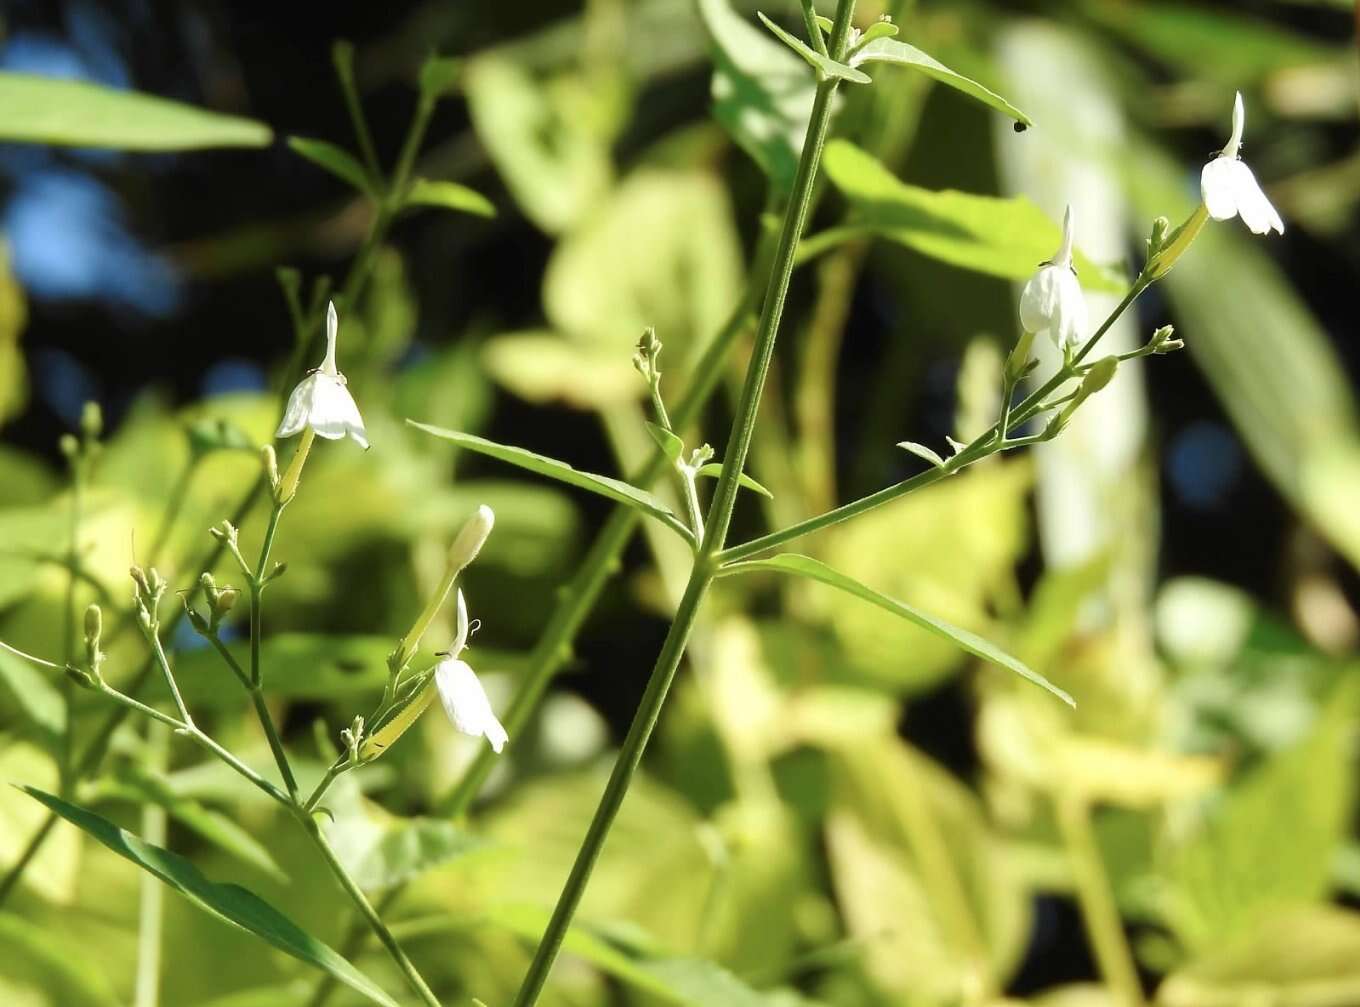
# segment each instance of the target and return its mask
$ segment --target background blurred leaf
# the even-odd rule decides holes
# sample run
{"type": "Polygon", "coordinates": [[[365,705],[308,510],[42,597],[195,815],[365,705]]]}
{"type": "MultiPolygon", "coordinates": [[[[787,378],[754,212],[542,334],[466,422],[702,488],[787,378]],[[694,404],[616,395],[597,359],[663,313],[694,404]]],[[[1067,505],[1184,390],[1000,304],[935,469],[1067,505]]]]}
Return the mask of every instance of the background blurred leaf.
{"type": "Polygon", "coordinates": [[[327,141],[295,136],[290,136],[287,141],[289,148],[299,155],[346,182],[358,191],[369,196],[375,196],[373,185],[364,168],[356,158],[344,149],[327,141]]]}
{"type": "Polygon", "coordinates": [[[791,187],[815,95],[816,80],[794,54],[734,12],[726,0],[698,0],[699,14],[714,43],[714,73],[712,83],[713,115],[766,174],[775,192],[786,193],[791,187]]]}
{"type": "Polygon", "coordinates": [[[30,1004],[49,1004],[53,1007],[113,1007],[120,1002],[103,975],[83,956],[73,953],[67,935],[59,935],[35,924],[33,920],[3,912],[0,916],[0,977],[0,994],[7,994],[6,1002],[19,1007],[30,1004]],[[18,984],[6,990],[8,983],[18,984]]]}
{"type": "Polygon", "coordinates": [[[117,90],[85,81],[42,77],[3,71],[0,78],[0,141],[139,150],[176,150],[208,147],[265,146],[273,137],[266,125],[249,119],[224,115],[147,94],[117,90]]]}
{"type": "MultiPolygon", "coordinates": [[[[45,811],[8,783],[20,781],[55,788],[58,784],[58,768],[51,756],[30,745],[7,740],[0,752],[0,865],[7,867],[14,863],[27,845],[29,840],[48,817],[45,811]]],[[[75,893],[81,856],[79,832],[60,822],[54,832],[23,876],[25,885],[51,902],[68,903],[75,893]]]]}
{"type": "Polygon", "coordinates": [[[278,949],[326,972],[371,1000],[386,1007],[397,1007],[393,1000],[329,947],[312,937],[253,893],[239,886],[214,883],[205,878],[193,864],[172,852],[145,842],[121,829],[101,817],[30,786],[23,786],[22,790],[86,832],[115,852],[155,876],[204,910],[225,922],[254,934],[278,949]]]}
{"type": "MultiPolygon", "coordinates": [[[[1026,279],[1055,253],[1062,237],[1059,228],[1025,197],[1001,198],[948,190],[934,191],[903,183],[871,155],[845,140],[834,140],[827,144],[824,160],[827,176],[850,203],[850,213],[844,226],[854,231],[866,230],[953,265],[1009,279],[1026,279]]],[[[1074,257],[1083,286],[1094,291],[1121,292],[1126,285],[1116,274],[1091,262],[1078,250],[1074,257]]]]}
{"type": "Polygon", "coordinates": [[[634,401],[644,386],[626,356],[610,350],[603,351],[566,340],[560,335],[547,330],[509,333],[491,338],[485,345],[482,360],[489,373],[508,390],[533,403],[559,402],[576,409],[599,409],[634,401]]]}

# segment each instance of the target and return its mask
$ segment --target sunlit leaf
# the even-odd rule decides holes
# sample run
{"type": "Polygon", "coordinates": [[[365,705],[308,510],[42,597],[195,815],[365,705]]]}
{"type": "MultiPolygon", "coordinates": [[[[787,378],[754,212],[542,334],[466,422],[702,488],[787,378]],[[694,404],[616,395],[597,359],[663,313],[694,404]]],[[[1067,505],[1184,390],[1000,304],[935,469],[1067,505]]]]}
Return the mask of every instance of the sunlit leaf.
{"type": "Polygon", "coordinates": [[[952,70],[910,44],[891,38],[879,38],[870,41],[857,50],[850,58],[851,66],[858,66],[868,62],[881,62],[911,67],[929,77],[956,89],[1026,126],[1033,124],[1029,117],[1002,97],[974,80],[952,70]]]}
{"type": "Polygon", "coordinates": [[[105,845],[114,852],[155,876],[205,911],[227,923],[251,933],[278,949],[328,973],[341,982],[384,1007],[396,1007],[395,1002],[336,952],[304,931],[250,891],[239,886],[215,883],[205,878],[191,862],[170,851],[146,842],[93,813],[31,786],[20,786],[22,790],[105,845]]]}
{"type": "Polygon", "coordinates": [[[534,453],[521,448],[502,445],[471,434],[439,428],[408,419],[410,425],[432,435],[455,443],[461,446],[544,476],[599,494],[617,502],[632,506],[678,530],[683,528],[672,511],[649,493],[620,480],[581,471],[564,462],[534,453]]]}
{"type": "Polygon", "coordinates": [[[726,568],[731,572],[751,570],[767,570],[804,576],[824,583],[856,596],[955,644],[966,651],[1009,670],[1045,689],[1069,705],[1075,705],[1070,695],[1025,665],[977,635],[936,618],[909,605],[880,593],[810,557],[796,554],[783,554],[770,559],[745,561],[726,568]]]}
{"type": "Polygon", "coordinates": [[[765,26],[813,68],[821,78],[842,80],[854,83],[870,83],[871,79],[864,73],[821,54],[814,50],[805,43],[773,22],[761,12],[758,16],[765,26]]]}
{"type": "Polygon", "coordinates": [[[488,340],[482,354],[483,363],[494,379],[516,395],[535,403],[560,402],[576,409],[598,409],[636,400],[642,387],[637,374],[625,355],[572,341],[554,332],[542,330],[503,334],[488,340]]]}
{"type": "Polygon", "coordinates": [[[220,114],[148,94],[119,90],[88,82],[0,71],[0,141],[137,150],[173,150],[212,147],[264,146],[273,139],[268,126],[253,120],[220,114]]]}
{"type": "MultiPolygon", "coordinates": [[[[738,477],[738,484],[769,499],[773,499],[773,493],[746,473],[741,473],[738,477]]],[[[696,471],[696,475],[715,479],[720,478],[723,467],[721,463],[713,462],[702,466],[696,471]]]]}
{"type": "MultiPolygon", "coordinates": [[[[848,227],[869,231],[904,245],[920,253],[966,269],[1012,279],[1025,279],[1054,254],[1062,238],[1059,228],[1037,206],[1023,197],[1001,198],[947,190],[933,191],[902,182],[876,159],[846,140],[835,140],[827,144],[823,162],[828,176],[850,203],[848,227]]],[[[1082,284],[1090,290],[1121,292],[1126,285],[1077,251],[1074,258],[1082,284]]]]}
{"type": "Polygon", "coordinates": [[[288,138],[288,146],[296,153],[346,182],[360,192],[371,196],[376,194],[372,182],[361,163],[346,150],[330,142],[308,138],[293,136],[288,138]]]}
{"type": "Polygon", "coordinates": [[[441,208],[489,218],[496,215],[495,207],[486,197],[470,188],[451,181],[433,181],[417,177],[411,185],[404,198],[404,206],[425,206],[441,208]]]}
{"type": "Polygon", "coordinates": [[[1247,1004],[1343,1005],[1360,1002],[1360,914],[1329,906],[1320,905],[1296,909],[1266,918],[1252,932],[1234,940],[1216,940],[1205,947],[1204,952],[1166,978],[1158,991],[1158,1007],[1240,1007],[1247,1004]]]}
{"type": "MultiPolygon", "coordinates": [[[[19,791],[3,784],[11,782],[56,788],[59,784],[59,771],[54,759],[33,745],[10,741],[0,752],[0,872],[13,866],[32,838],[49,819],[47,812],[19,791]]],[[[46,900],[60,904],[69,902],[74,897],[81,860],[80,837],[76,829],[58,821],[53,831],[23,874],[23,884],[46,900]]]]}
{"type": "Polygon", "coordinates": [[[815,94],[816,81],[800,60],[789,50],[734,12],[727,0],[698,0],[699,14],[715,44],[712,92],[714,103],[713,114],[743,150],[758,164],[777,193],[791,189],[815,94]]]}

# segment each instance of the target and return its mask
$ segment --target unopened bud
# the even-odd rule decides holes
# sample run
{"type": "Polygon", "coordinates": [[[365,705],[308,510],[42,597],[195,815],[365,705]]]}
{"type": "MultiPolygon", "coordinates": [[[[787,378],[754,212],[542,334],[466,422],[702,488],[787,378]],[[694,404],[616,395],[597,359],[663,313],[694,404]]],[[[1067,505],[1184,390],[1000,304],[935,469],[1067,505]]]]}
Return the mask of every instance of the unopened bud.
{"type": "Polygon", "coordinates": [[[464,568],[476,558],[493,529],[495,516],[491,508],[484,504],[479,506],[472,516],[465,522],[450,550],[450,564],[455,570],[464,568]]]}
{"type": "Polygon", "coordinates": [[[267,444],[261,448],[261,456],[263,467],[271,489],[276,495],[279,488],[280,479],[276,452],[273,446],[267,444]]]}
{"type": "Polygon", "coordinates": [[[139,597],[149,595],[151,591],[145,570],[135,563],[129,569],[130,575],[136,585],[136,589],[139,597]]]}
{"type": "MultiPolygon", "coordinates": [[[[1201,203],[1187,220],[1174,230],[1164,236],[1161,245],[1150,256],[1143,270],[1143,279],[1149,281],[1160,279],[1168,273],[1179,258],[1192,243],[1208,218],[1207,208],[1201,203]]],[[[1154,224],[1154,235],[1157,228],[1154,224]]]]}
{"type": "Polygon", "coordinates": [[[101,648],[102,626],[102,613],[99,605],[91,603],[87,608],[84,617],[84,641],[87,666],[94,674],[98,674],[98,670],[103,661],[103,654],[101,648]]]}
{"type": "Polygon", "coordinates": [[[224,616],[232,610],[239,599],[239,591],[231,587],[225,587],[219,591],[213,607],[218,617],[224,616]]]}
{"type": "Polygon", "coordinates": [[[210,534],[220,542],[231,547],[236,547],[238,539],[238,531],[232,523],[224,520],[221,524],[210,529],[210,534]]]}
{"type": "Polygon", "coordinates": [[[210,572],[205,571],[199,578],[199,585],[210,605],[215,605],[219,592],[215,579],[210,572]]]}
{"type": "Polygon", "coordinates": [[[96,439],[101,435],[103,428],[103,419],[101,407],[94,401],[86,401],[83,406],[80,424],[81,432],[86,439],[91,441],[96,439]]]}
{"type": "Polygon", "coordinates": [[[1119,361],[1116,356],[1107,356],[1094,363],[1085,376],[1071,405],[1077,405],[1108,385],[1115,375],[1119,361]]]}
{"type": "Polygon", "coordinates": [[[1005,369],[1005,379],[1008,385],[1014,386],[1024,376],[1029,364],[1035,333],[1026,331],[1022,333],[1006,362],[1005,369]]]}
{"type": "Polygon", "coordinates": [[[80,448],[79,442],[75,436],[68,433],[62,435],[59,439],[59,448],[62,455],[69,460],[73,460],[78,456],[80,448]]]}
{"type": "Polygon", "coordinates": [[[1149,257],[1155,255],[1163,246],[1170,231],[1170,220],[1165,216],[1158,216],[1153,223],[1150,235],[1147,240],[1149,257]]]}

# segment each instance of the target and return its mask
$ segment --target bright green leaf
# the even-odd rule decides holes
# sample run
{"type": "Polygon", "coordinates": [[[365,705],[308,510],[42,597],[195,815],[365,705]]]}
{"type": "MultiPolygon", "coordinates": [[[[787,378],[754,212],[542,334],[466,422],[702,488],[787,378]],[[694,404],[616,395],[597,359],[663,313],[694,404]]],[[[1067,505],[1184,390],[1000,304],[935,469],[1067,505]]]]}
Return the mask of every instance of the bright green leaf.
{"type": "Polygon", "coordinates": [[[924,445],[909,441],[898,442],[897,446],[909,452],[926,461],[936,468],[943,468],[946,462],[938,453],[924,445]]]}
{"type": "Polygon", "coordinates": [[[359,191],[371,196],[375,194],[372,183],[360,162],[346,150],[327,141],[293,136],[288,138],[288,146],[296,153],[344,181],[359,191]]]}
{"type": "Polygon", "coordinates": [[[786,193],[791,189],[815,96],[816,83],[796,56],[733,11],[728,0],[697,0],[700,15],[714,42],[713,115],[743,150],[760,166],[776,192],[786,193]]]}
{"type": "Polygon", "coordinates": [[[864,73],[821,54],[817,52],[802,41],[776,24],[762,13],[758,12],[758,16],[767,28],[818,72],[819,77],[829,79],[839,79],[854,83],[870,83],[871,79],[864,73]]]}
{"type": "Polygon", "coordinates": [[[620,480],[581,471],[564,462],[519,448],[499,444],[474,435],[428,425],[408,419],[408,424],[436,437],[451,441],[463,447],[525,469],[598,494],[610,499],[636,508],[660,521],[687,538],[689,534],[673,512],[651,494],[620,480]]]}
{"type": "Polygon", "coordinates": [[[2,141],[133,150],[176,150],[214,147],[265,146],[273,139],[268,126],[250,119],[224,115],[151,95],[115,89],[88,82],[0,71],[0,137],[2,141]]]}
{"type": "Polygon", "coordinates": [[[678,460],[683,452],[684,447],[682,439],[672,432],[650,422],[646,422],[645,425],[648,432],[670,461],[674,462],[678,460]]]}
{"type": "MultiPolygon", "coordinates": [[[[828,142],[823,161],[828,177],[850,203],[849,226],[867,230],[904,245],[920,253],[960,267],[1010,279],[1025,279],[1054,254],[1061,240],[1061,230],[1038,207],[1023,197],[1001,198],[948,190],[934,191],[903,183],[875,158],[846,140],[828,142]]],[[[1090,290],[1121,293],[1127,284],[1077,251],[1075,261],[1083,286],[1090,290]]]]}
{"type": "Polygon", "coordinates": [[[727,567],[725,572],[733,573],[759,569],[795,574],[817,580],[863,599],[957,645],[966,651],[1009,670],[1050,692],[1069,705],[1076,706],[1071,696],[1025,665],[977,635],[938,619],[913,607],[882,594],[810,557],[796,554],[784,554],[770,559],[745,561],[727,567]]]}
{"type": "MultiPolygon", "coordinates": [[[[739,485],[751,490],[769,499],[773,499],[773,493],[747,474],[743,473],[738,476],[739,485]]],[[[702,466],[696,471],[696,475],[716,479],[720,477],[723,467],[721,463],[714,462],[702,466]]]]}
{"type": "Polygon", "coordinates": [[[432,181],[417,177],[411,185],[404,199],[404,206],[424,206],[437,207],[484,217],[494,217],[496,213],[494,205],[484,196],[470,188],[450,181],[432,181]]]}
{"type": "Polygon", "coordinates": [[[891,38],[879,37],[860,47],[850,58],[851,66],[858,66],[867,62],[882,62],[911,67],[938,81],[958,90],[1027,126],[1033,125],[1032,120],[1023,112],[994,92],[977,82],[952,70],[910,44],[891,38]]]}
{"type": "Polygon", "coordinates": [[[31,786],[20,786],[22,790],[105,845],[111,850],[152,874],[202,909],[228,923],[255,935],[276,948],[324,971],[374,1002],[389,1007],[397,1007],[393,1000],[336,952],[307,933],[253,893],[239,886],[215,883],[204,877],[192,863],[172,852],[144,841],[98,815],[31,786]]]}

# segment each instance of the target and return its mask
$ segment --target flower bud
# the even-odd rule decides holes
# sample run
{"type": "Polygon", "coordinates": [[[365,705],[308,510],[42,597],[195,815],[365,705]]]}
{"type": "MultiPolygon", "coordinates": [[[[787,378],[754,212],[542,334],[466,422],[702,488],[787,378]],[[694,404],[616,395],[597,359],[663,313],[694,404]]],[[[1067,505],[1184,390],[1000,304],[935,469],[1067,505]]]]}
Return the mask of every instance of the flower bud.
{"type": "Polygon", "coordinates": [[[95,440],[101,435],[103,428],[103,422],[102,411],[98,403],[94,401],[86,401],[83,406],[80,424],[81,431],[86,440],[95,440]]]}
{"type": "Polygon", "coordinates": [[[272,492],[277,496],[280,480],[277,458],[274,446],[266,444],[261,449],[261,457],[264,470],[272,492]]]}
{"type": "Polygon", "coordinates": [[[232,610],[239,599],[239,591],[231,587],[225,587],[219,591],[217,598],[214,604],[214,610],[219,618],[226,615],[232,610]]]}
{"type": "Polygon", "coordinates": [[[210,605],[215,605],[219,591],[214,578],[210,572],[205,571],[199,578],[199,585],[210,605]]]}
{"type": "Polygon", "coordinates": [[[1208,212],[1201,203],[1188,219],[1173,231],[1165,236],[1157,251],[1150,256],[1143,270],[1143,278],[1148,281],[1160,279],[1168,273],[1180,257],[1191,245],[1208,218],[1208,212]]]}
{"type": "Polygon", "coordinates": [[[1020,381],[1028,369],[1033,344],[1036,333],[1027,331],[1023,331],[1005,364],[1005,379],[1006,383],[1013,386],[1020,381]]]}
{"type": "Polygon", "coordinates": [[[68,433],[62,435],[59,439],[59,448],[62,455],[69,460],[73,460],[78,456],[80,449],[79,442],[75,436],[68,433]]]}
{"type": "Polygon", "coordinates": [[[464,568],[474,560],[490,534],[494,525],[495,515],[490,507],[484,504],[479,506],[472,516],[465,522],[450,550],[450,565],[456,570],[464,568]]]}
{"type": "Polygon", "coordinates": [[[87,666],[96,676],[104,658],[101,648],[102,626],[102,613],[99,605],[91,603],[87,608],[84,617],[84,641],[87,666]]]}
{"type": "Polygon", "coordinates": [[[1154,219],[1150,235],[1147,240],[1148,254],[1150,258],[1160,251],[1164,244],[1170,231],[1170,220],[1165,216],[1159,216],[1154,219]]]}

